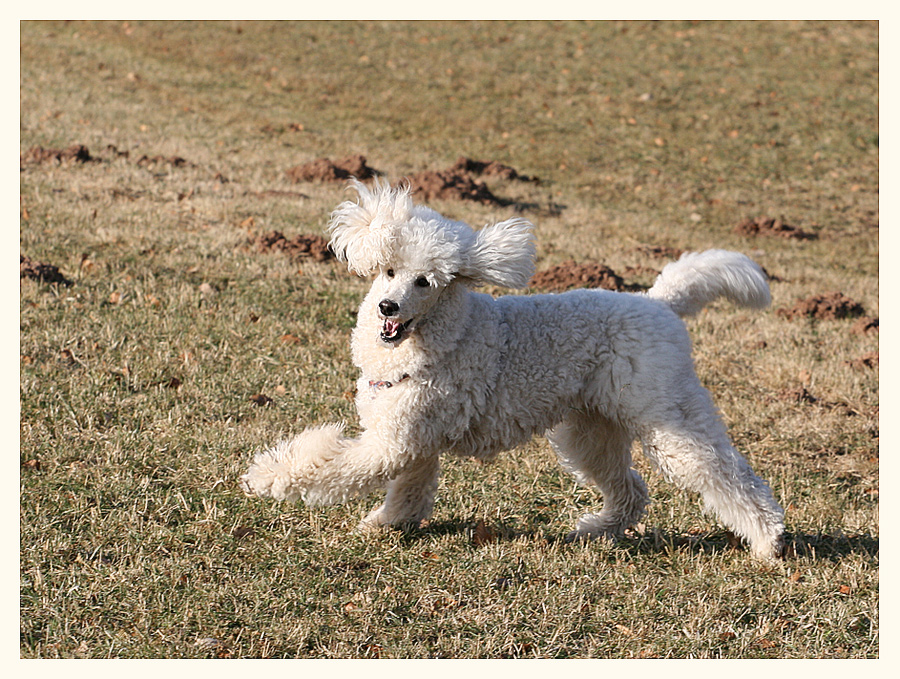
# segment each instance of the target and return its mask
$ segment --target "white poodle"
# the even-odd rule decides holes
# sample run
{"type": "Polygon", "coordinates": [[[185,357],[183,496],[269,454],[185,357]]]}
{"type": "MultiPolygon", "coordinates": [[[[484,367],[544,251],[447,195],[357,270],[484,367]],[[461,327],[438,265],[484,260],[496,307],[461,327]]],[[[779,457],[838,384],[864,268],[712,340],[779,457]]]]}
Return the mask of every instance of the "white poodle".
{"type": "Polygon", "coordinates": [[[688,334],[679,316],[694,314],[721,295],[743,306],[763,308],[771,301],[762,269],[742,254],[719,250],[686,254],[666,267],[646,295],[582,289],[559,294],[494,297],[471,290],[482,284],[524,289],[533,275],[535,250],[529,222],[515,218],[477,230],[412,202],[408,188],[392,188],[378,181],[371,190],[357,181],[358,202],[345,201],[334,212],[329,226],[333,251],[358,275],[375,277],[361,306],[351,344],[353,360],[361,370],[356,400],[363,431],[357,439],[344,437],[342,424],[314,427],[257,455],[240,483],[250,495],[331,505],[387,486],[385,501],[365,518],[360,526],[416,524],[432,514],[442,452],[485,459],[528,441],[535,434],[547,434],[563,466],[581,482],[595,486],[605,498],[602,511],[581,517],[569,539],[619,536],[642,516],[649,499],[644,482],[632,467],[631,444],[638,438],[648,459],[671,481],[700,495],[726,526],[748,541],[754,554],[771,559],[780,552],[784,514],[770,490],[732,446],[711,399],[694,372],[688,334]]]}

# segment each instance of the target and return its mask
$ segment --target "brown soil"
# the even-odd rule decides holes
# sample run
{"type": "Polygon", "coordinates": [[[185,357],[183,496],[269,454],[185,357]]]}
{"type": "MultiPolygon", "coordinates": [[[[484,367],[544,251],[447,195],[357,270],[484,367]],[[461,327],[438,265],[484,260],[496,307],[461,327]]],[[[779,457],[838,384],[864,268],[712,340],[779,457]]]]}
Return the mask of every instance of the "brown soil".
{"type": "MultiPolygon", "coordinates": [[[[826,400],[812,394],[803,386],[797,386],[797,387],[784,389],[778,392],[774,397],[778,400],[800,404],[809,404],[839,413],[849,417],[860,415],[860,412],[844,401],[832,401],[826,400]]],[[[869,355],[859,360],[867,359],[871,360],[871,356],[869,355]]],[[[877,352],[874,359],[877,366],[877,352]]],[[[774,400],[769,395],[768,400],[774,400]]],[[[848,364],[854,363],[849,361],[848,364]]]]}
{"type": "Polygon", "coordinates": [[[519,174],[514,168],[494,161],[478,161],[464,157],[460,157],[447,171],[457,173],[464,173],[497,178],[510,181],[539,182],[538,178],[519,174]]]}
{"type": "Polygon", "coordinates": [[[38,163],[53,162],[60,163],[71,160],[82,163],[93,162],[100,162],[100,159],[92,157],[87,147],[83,145],[74,145],[64,149],[49,149],[38,146],[33,147],[20,157],[20,163],[38,163]]]}
{"type": "Polygon", "coordinates": [[[799,317],[806,317],[827,320],[841,319],[862,316],[864,312],[862,305],[848,298],[838,291],[820,295],[816,295],[800,301],[791,309],[784,308],[776,310],[776,314],[789,320],[799,317]]]}
{"type": "Polygon", "coordinates": [[[73,282],[65,277],[56,266],[41,262],[37,262],[32,260],[26,256],[20,254],[20,278],[26,277],[35,280],[42,281],[47,283],[62,284],[69,287],[73,282]]]}
{"type": "Polygon", "coordinates": [[[575,288],[600,288],[608,290],[622,290],[626,287],[622,278],[611,269],[603,265],[595,263],[583,263],[579,264],[573,261],[566,261],[559,265],[536,273],[531,280],[531,287],[554,292],[560,292],[575,288]]]}
{"type": "Polygon", "coordinates": [[[160,155],[150,156],[144,155],[136,161],[136,165],[143,167],[163,164],[167,164],[174,167],[193,166],[193,165],[183,158],[179,156],[164,156],[160,155]]]}
{"type": "Polygon", "coordinates": [[[480,161],[460,156],[453,165],[443,170],[428,170],[408,176],[407,180],[415,194],[424,201],[435,199],[450,200],[469,200],[487,205],[506,206],[512,202],[501,198],[493,194],[483,181],[477,180],[472,176],[480,176],[512,181],[538,182],[538,178],[521,175],[513,168],[494,161],[480,161]]]}
{"type": "Polygon", "coordinates": [[[428,170],[406,177],[413,193],[426,202],[434,199],[453,200],[468,200],[488,205],[494,205],[503,206],[509,203],[494,195],[483,182],[474,180],[468,173],[451,170],[434,171],[428,170]]]}
{"type": "Polygon", "coordinates": [[[309,257],[316,261],[322,262],[333,258],[334,254],[328,247],[328,241],[319,235],[298,235],[289,241],[280,231],[272,231],[255,238],[254,243],[260,252],[282,251],[294,256],[309,257]]]}
{"type": "MultiPolygon", "coordinates": [[[[37,164],[51,162],[61,163],[69,161],[84,163],[92,162],[99,163],[104,161],[103,157],[93,156],[85,145],[76,144],[64,149],[45,148],[38,146],[33,147],[20,157],[20,163],[25,164],[37,164]]],[[[135,162],[139,166],[144,167],[165,164],[175,167],[194,167],[194,164],[179,156],[169,156],[157,155],[153,156],[143,155],[135,162]]],[[[129,158],[129,151],[120,151],[116,146],[109,144],[101,151],[100,156],[105,156],[107,160],[117,158],[129,158]]]]}
{"type": "Polygon", "coordinates": [[[381,173],[367,165],[366,157],[356,154],[334,161],[324,158],[319,158],[308,163],[290,168],[285,172],[288,178],[292,183],[309,182],[329,182],[344,181],[354,176],[361,181],[367,180],[381,173]]]}
{"type": "Polygon", "coordinates": [[[783,390],[778,393],[779,400],[798,403],[808,403],[812,404],[816,403],[820,400],[808,392],[806,388],[802,386],[783,390]]]}
{"type": "Polygon", "coordinates": [[[851,333],[859,335],[864,335],[879,333],[879,318],[861,317],[855,322],[851,328],[851,333]]]}
{"type": "Polygon", "coordinates": [[[856,369],[862,370],[871,369],[877,369],[879,362],[879,353],[876,351],[870,352],[856,359],[844,362],[848,364],[848,365],[856,369]]]}
{"type": "Polygon", "coordinates": [[[817,239],[818,235],[814,233],[804,231],[798,228],[785,223],[782,218],[777,219],[765,217],[760,217],[753,219],[748,219],[742,222],[735,227],[735,232],[742,235],[751,236],[772,236],[784,238],[806,240],[817,239]]]}

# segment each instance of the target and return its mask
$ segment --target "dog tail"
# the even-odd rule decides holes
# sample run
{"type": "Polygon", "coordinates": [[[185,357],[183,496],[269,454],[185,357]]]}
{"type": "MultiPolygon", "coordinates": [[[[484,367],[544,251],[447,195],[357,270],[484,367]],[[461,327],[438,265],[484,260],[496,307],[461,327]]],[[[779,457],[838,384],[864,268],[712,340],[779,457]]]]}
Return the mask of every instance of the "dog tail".
{"type": "Polygon", "coordinates": [[[678,315],[684,317],[696,314],[708,304],[720,297],[724,297],[741,306],[760,309],[768,306],[772,300],[766,276],[760,266],[743,254],[724,250],[709,250],[698,253],[685,253],[680,259],[665,266],[652,287],[646,294],[650,297],[666,302],[678,315]]]}

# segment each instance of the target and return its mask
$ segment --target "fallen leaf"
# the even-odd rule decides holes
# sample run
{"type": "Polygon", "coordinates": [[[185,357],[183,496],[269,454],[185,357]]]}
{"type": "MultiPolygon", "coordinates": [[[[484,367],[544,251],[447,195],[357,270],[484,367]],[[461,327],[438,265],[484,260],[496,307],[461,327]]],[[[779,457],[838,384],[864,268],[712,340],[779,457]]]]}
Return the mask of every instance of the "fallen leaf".
{"type": "Polygon", "coordinates": [[[266,394],[258,393],[250,396],[249,400],[256,404],[258,406],[266,406],[274,402],[271,398],[265,395],[266,394]]]}
{"type": "Polygon", "coordinates": [[[496,536],[483,520],[479,520],[475,526],[473,538],[473,543],[476,547],[480,547],[486,544],[496,541],[496,536]]]}
{"type": "Polygon", "coordinates": [[[254,528],[243,526],[235,528],[232,532],[232,537],[237,540],[254,535],[255,533],[254,528]]]}

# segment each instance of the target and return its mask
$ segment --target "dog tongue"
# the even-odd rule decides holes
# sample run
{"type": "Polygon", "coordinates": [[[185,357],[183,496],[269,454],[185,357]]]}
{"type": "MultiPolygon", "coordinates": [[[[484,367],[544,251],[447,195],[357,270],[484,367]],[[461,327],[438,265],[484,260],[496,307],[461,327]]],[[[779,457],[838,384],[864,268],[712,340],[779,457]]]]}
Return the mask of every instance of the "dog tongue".
{"type": "Polygon", "coordinates": [[[398,332],[401,325],[399,321],[394,320],[390,319],[385,319],[384,323],[383,330],[384,335],[390,337],[394,336],[398,332]]]}

